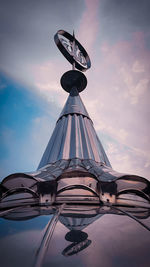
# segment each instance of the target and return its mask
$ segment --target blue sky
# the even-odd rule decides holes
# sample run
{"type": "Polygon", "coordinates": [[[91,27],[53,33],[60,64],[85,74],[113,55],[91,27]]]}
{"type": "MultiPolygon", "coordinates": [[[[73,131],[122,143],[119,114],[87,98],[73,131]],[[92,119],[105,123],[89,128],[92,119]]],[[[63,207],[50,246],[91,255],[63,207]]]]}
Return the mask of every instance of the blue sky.
{"type": "MultiPolygon", "coordinates": [[[[33,140],[32,132],[33,130],[33,126],[40,116],[40,118],[48,117],[45,107],[45,101],[43,104],[41,99],[34,93],[25,89],[21,84],[18,84],[4,75],[1,75],[1,83],[3,86],[0,91],[0,112],[1,116],[0,133],[0,146],[1,176],[5,175],[12,172],[29,171],[29,169],[36,169],[39,159],[36,155],[37,149],[32,142],[33,140]]],[[[55,123],[56,117],[52,115],[50,118],[51,122],[55,123]]],[[[50,104],[49,110],[56,108],[57,113],[57,107],[53,107],[53,104],[50,104]]],[[[38,129],[35,130],[38,131],[38,129]]]]}
{"type": "Polygon", "coordinates": [[[0,180],[11,173],[18,172],[31,171],[36,169],[55,125],[57,119],[66,100],[67,95],[62,89],[59,82],[63,73],[70,69],[70,65],[60,53],[52,39],[57,30],[63,29],[71,33],[75,30],[76,37],[86,49],[91,57],[92,67],[86,74],[88,81],[88,85],[85,91],[81,93],[82,99],[94,123],[97,132],[106,150],[108,156],[114,169],[121,172],[137,174],[149,178],[150,168],[150,128],[149,124],[150,110],[149,106],[150,92],[150,24],[149,12],[150,4],[149,0],[92,0],[63,1],[39,0],[16,0],[12,1],[2,0],[0,10],[0,33],[1,37],[0,50],[1,59],[0,64],[0,180]]]}

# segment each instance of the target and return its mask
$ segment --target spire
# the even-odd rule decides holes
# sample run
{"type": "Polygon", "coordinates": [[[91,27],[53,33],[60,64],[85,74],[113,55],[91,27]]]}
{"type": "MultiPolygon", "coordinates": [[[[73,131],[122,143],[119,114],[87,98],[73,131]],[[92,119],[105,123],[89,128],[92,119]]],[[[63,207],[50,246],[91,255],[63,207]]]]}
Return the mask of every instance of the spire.
{"type": "MultiPolygon", "coordinates": [[[[65,73],[61,79],[61,84],[64,90],[68,92],[69,96],[65,105],[59,117],[51,137],[42,158],[37,171],[28,173],[17,173],[7,176],[0,185],[0,192],[1,196],[0,203],[0,207],[4,207],[9,202],[12,207],[18,205],[17,201],[18,197],[13,197],[16,194],[21,193],[21,201],[24,201],[22,193],[24,192],[30,194],[34,204],[38,202],[42,204],[65,203],[90,203],[95,204],[106,203],[126,205],[134,206],[138,201],[138,205],[149,205],[150,197],[150,182],[144,178],[139,176],[116,172],[112,169],[108,159],[100,141],[96,133],[92,122],[80,97],[79,92],[83,91],[87,84],[87,80],[85,76],[81,71],[85,71],[90,68],[91,64],[89,57],[85,50],[77,40],[67,32],[61,30],[57,32],[54,38],[59,49],[69,62],[74,65],[74,69],[65,73]],[[8,201],[7,197],[12,195],[13,202],[8,201]],[[130,194],[127,198],[123,194],[130,194]]],[[[80,231],[81,235],[81,229],[77,229],[81,222],[79,218],[76,225],[77,227],[72,231],[80,231]]],[[[62,253],[68,253],[69,246],[62,253]]],[[[71,231],[67,237],[71,237],[73,233],[71,231]]],[[[87,220],[84,224],[88,224],[87,220]]],[[[26,193],[24,198],[26,199],[26,193]]]]}
{"type": "Polygon", "coordinates": [[[75,158],[83,159],[90,159],[100,163],[100,162],[110,167],[110,164],[105,152],[99,139],[96,133],[92,122],[80,97],[77,88],[74,87],[70,92],[69,96],[63,109],[56,124],[55,128],[44,153],[40,163],[38,169],[50,163],[56,162],[60,160],[67,160],[75,158]]]}
{"type": "Polygon", "coordinates": [[[59,119],[63,116],[69,114],[80,114],[88,118],[89,118],[89,115],[80,97],[76,88],[75,86],[70,92],[70,94],[62,111],[59,117],[59,119]]]}

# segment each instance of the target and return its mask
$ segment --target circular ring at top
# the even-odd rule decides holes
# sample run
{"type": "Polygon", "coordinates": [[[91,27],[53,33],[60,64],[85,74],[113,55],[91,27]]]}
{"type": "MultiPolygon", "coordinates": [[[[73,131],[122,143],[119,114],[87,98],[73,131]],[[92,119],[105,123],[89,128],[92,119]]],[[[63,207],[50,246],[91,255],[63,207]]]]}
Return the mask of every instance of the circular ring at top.
{"type": "Polygon", "coordinates": [[[81,71],[85,71],[91,67],[91,62],[89,57],[87,53],[81,44],[76,40],[74,36],[71,35],[67,32],[63,30],[60,30],[55,34],[54,39],[57,46],[61,52],[70,63],[73,64],[75,63],[75,67],[79,70],[81,71]]]}

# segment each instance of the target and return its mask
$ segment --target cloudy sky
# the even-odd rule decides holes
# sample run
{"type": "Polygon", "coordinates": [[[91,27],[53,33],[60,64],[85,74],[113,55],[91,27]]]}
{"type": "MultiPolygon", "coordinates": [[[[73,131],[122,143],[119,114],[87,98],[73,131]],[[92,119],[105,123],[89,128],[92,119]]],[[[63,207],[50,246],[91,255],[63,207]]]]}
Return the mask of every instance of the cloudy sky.
{"type": "Polygon", "coordinates": [[[36,170],[38,165],[62,108],[67,98],[67,93],[60,87],[60,79],[63,73],[71,68],[70,64],[64,58],[55,45],[53,37],[57,30],[63,29],[71,33],[75,30],[76,37],[86,49],[91,58],[92,66],[87,72],[88,85],[85,91],[81,93],[82,99],[94,123],[97,133],[103,144],[107,154],[114,169],[121,172],[131,173],[150,178],[150,125],[149,121],[150,113],[150,20],[149,12],[150,8],[150,0],[54,0],[1,0],[0,11],[0,126],[0,180],[10,173],[36,170]]]}

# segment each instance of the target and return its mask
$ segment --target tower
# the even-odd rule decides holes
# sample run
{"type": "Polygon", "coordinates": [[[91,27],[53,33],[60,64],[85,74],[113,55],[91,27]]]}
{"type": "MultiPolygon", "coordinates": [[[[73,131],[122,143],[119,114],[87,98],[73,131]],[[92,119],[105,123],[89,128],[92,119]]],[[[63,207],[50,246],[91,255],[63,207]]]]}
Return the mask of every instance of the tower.
{"type": "MultiPolygon", "coordinates": [[[[150,188],[149,181],[142,177],[134,175],[119,173],[113,170],[101,143],[96,133],[91,119],[80,97],[80,92],[84,90],[87,84],[86,76],[83,73],[91,67],[91,60],[83,47],[76,39],[73,32],[73,36],[63,30],[59,30],[54,37],[55,42],[59,49],[65,57],[72,65],[72,69],[64,74],[61,79],[61,86],[69,95],[65,105],[57,121],[52,135],[38,167],[37,171],[26,173],[18,173],[12,174],[5,178],[0,185],[1,195],[0,205],[5,206],[5,199],[16,194],[24,193],[24,197],[28,196],[32,199],[33,203],[48,204],[73,203],[87,203],[100,205],[100,203],[122,204],[126,204],[126,200],[125,195],[132,195],[133,200],[142,197],[145,201],[149,201],[149,196],[150,188]]],[[[14,203],[16,201],[14,197],[14,203]]],[[[132,202],[132,197],[130,201],[132,202]]],[[[12,206],[14,205],[12,201],[12,206]]]]}
{"type": "Polygon", "coordinates": [[[119,173],[113,170],[94,128],[93,123],[80,97],[80,92],[86,87],[87,79],[82,72],[87,70],[91,64],[88,54],[77,40],[67,32],[60,30],[55,34],[55,41],[59,49],[72,65],[72,70],[65,73],[60,80],[63,88],[69,95],[65,105],[57,121],[52,135],[36,171],[27,173],[15,173],[4,178],[0,185],[0,221],[3,234],[1,240],[1,265],[6,266],[33,266],[37,267],[46,266],[57,266],[61,264],[65,266],[86,266],[89,260],[88,266],[98,266],[105,263],[115,264],[123,262],[128,267],[130,260],[136,264],[141,262],[141,251],[144,264],[149,257],[149,251],[147,230],[150,231],[148,224],[150,203],[150,182],[144,178],[135,175],[119,173]],[[79,254],[87,248],[87,253],[79,254]],[[7,258],[5,252],[7,246],[7,258]],[[89,253],[90,258],[86,257],[89,253]]]}

